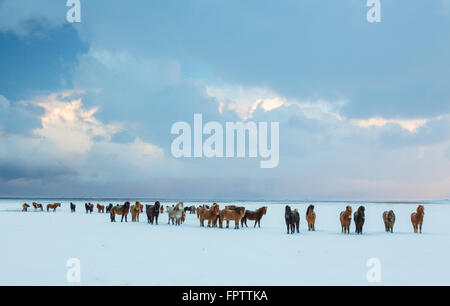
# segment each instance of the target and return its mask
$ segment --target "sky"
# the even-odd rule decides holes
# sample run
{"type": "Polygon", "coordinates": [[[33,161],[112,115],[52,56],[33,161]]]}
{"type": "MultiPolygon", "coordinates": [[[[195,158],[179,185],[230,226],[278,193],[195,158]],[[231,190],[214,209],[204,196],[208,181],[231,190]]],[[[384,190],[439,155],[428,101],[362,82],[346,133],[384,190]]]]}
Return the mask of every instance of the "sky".
{"type": "Polygon", "coordinates": [[[365,0],[254,0],[124,1],[81,0],[81,23],[68,23],[66,1],[44,0],[0,0],[0,196],[79,197],[150,197],[219,200],[223,199],[278,200],[420,200],[450,199],[450,0],[381,0],[381,23],[369,23],[366,18],[367,8],[365,0]],[[204,122],[279,122],[279,163],[277,168],[261,169],[256,158],[173,158],[171,126],[180,120],[192,124],[195,113],[202,114],[204,122]]]}

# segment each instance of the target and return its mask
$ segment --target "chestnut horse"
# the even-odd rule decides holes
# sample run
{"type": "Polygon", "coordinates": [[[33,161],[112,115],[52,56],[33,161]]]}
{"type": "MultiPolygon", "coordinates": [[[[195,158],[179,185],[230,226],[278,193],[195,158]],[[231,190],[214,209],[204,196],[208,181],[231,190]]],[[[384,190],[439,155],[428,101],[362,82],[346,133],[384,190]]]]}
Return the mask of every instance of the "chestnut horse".
{"type": "Polygon", "coordinates": [[[180,220],[181,224],[185,222],[186,218],[186,213],[184,209],[182,212],[181,220],[180,218],[180,220]]]}
{"type": "Polygon", "coordinates": [[[418,233],[419,229],[421,234],[422,232],[422,228],[424,213],[424,207],[423,205],[419,205],[417,208],[416,212],[411,214],[411,221],[413,226],[414,232],[414,233],[418,233]]]}
{"type": "Polygon", "coordinates": [[[160,213],[163,214],[164,212],[164,206],[161,205],[160,208],[160,213]]]}
{"type": "Polygon", "coordinates": [[[25,203],[22,205],[23,209],[22,211],[25,212],[27,212],[27,209],[31,206],[26,203],[25,203]]]}
{"type": "Polygon", "coordinates": [[[160,208],[162,207],[159,201],[156,201],[154,205],[147,205],[146,208],[146,215],[147,213],[148,223],[154,224],[152,223],[155,221],[156,221],[156,225],[158,225],[158,219],[160,212],[160,208]]]}
{"type": "Polygon", "coordinates": [[[352,208],[351,206],[347,206],[345,211],[342,211],[340,214],[341,229],[343,233],[347,233],[350,234],[350,226],[351,222],[352,208]]]}
{"type": "Polygon", "coordinates": [[[315,231],[315,225],[316,215],[314,211],[314,205],[309,205],[307,209],[306,215],[306,219],[308,226],[308,231],[315,231]]]}
{"type": "Polygon", "coordinates": [[[267,211],[267,206],[264,206],[255,211],[246,210],[245,214],[241,220],[241,227],[243,227],[245,225],[247,228],[247,219],[249,220],[253,220],[255,221],[254,226],[255,228],[258,223],[258,227],[260,227],[260,220],[262,219],[263,215],[265,215],[267,211]]]}
{"type": "Polygon", "coordinates": [[[42,212],[43,210],[43,205],[41,204],[39,204],[35,202],[32,203],[32,204],[36,211],[39,207],[41,210],[42,212]]]}
{"type": "Polygon", "coordinates": [[[234,220],[235,224],[235,229],[239,229],[239,224],[241,220],[245,214],[246,210],[245,207],[236,207],[228,206],[232,208],[226,208],[220,211],[219,216],[220,228],[224,227],[223,226],[223,221],[227,221],[227,226],[225,227],[229,228],[229,225],[230,221],[234,220]]]}
{"type": "Polygon", "coordinates": [[[98,213],[104,213],[105,207],[104,205],[100,205],[99,202],[96,206],[98,211],[98,213]]]}
{"type": "Polygon", "coordinates": [[[290,207],[291,206],[286,205],[285,210],[285,220],[287,228],[287,234],[289,234],[289,230],[293,235],[295,232],[296,229],[298,234],[299,232],[299,225],[300,219],[299,214],[297,209],[296,208],[293,212],[290,207]]]}
{"type": "Polygon", "coordinates": [[[116,222],[115,217],[117,215],[121,215],[121,223],[125,217],[125,222],[127,222],[127,216],[129,212],[130,208],[130,202],[126,201],[123,205],[119,206],[119,205],[116,206],[111,208],[110,214],[111,222],[116,222]]]}
{"type": "Polygon", "coordinates": [[[48,213],[49,209],[53,209],[53,212],[55,212],[57,207],[61,207],[61,203],[56,203],[52,204],[48,204],[47,207],[47,211],[48,213]]]}
{"type": "Polygon", "coordinates": [[[198,208],[198,213],[200,221],[200,226],[204,228],[204,220],[208,220],[207,228],[208,227],[216,227],[217,225],[217,221],[220,209],[218,204],[214,203],[211,207],[212,208],[206,208],[206,204],[198,208]]]}
{"type": "Polygon", "coordinates": [[[144,205],[139,202],[140,201],[136,201],[135,206],[137,206],[139,209],[141,214],[142,212],[143,214],[144,205]]]}
{"type": "Polygon", "coordinates": [[[139,216],[141,211],[141,207],[139,202],[136,202],[136,204],[131,206],[130,209],[131,214],[132,218],[132,222],[139,222],[139,216]]]}

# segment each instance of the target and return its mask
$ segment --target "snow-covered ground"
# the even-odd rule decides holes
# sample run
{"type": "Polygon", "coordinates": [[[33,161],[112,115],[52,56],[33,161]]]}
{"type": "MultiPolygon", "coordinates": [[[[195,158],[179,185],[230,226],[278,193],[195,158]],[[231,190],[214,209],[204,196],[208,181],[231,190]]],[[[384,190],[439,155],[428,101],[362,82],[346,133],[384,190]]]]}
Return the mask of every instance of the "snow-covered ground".
{"type": "MultiPolygon", "coordinates": [[[[413,234],[409,215],[416,209],[417,204],[395,204],[363,203],[367,210],[363,236],[355,236],[353,221],[351,227],[352,235],[342,235],[338,216],[347,203],[314,203],[317,216],[316,232],[307,232],[305,218],[307,203],[289,204],[294,208],[298,208],[301,214],[301,234],[287,235],[284,220],[284,204],[248,202],[244,204],[250,210],[267,204],[268,211],[261,221],[261,228],[253,228],[253,221],[249,222],[249,228],[239,229],[200,228],[196,215],[187,215],[186,223],[178,227],[167,224],[167,214],[160,215],[159,226],[147,224],[145,213],[138,223],[110,223],[109,214],[85,214],[84,201],[74,201],[77,205],[77,212],[71,215],[68,200],[62,201],[63,205],[56,213],[37,212],[31,207],[28,212],[21,212],[21,205],[26,200],[0,200],[0,285],[74,285],[66,280],[68,258],[78,258],[81,265],[81,285],[321,285],[371,285],[366,279],[368,258],[378,258],[380,265],[381,285],[426,285],[431,284],[450,285],[450,221],[450,204],[442,203],[425,204],[424,234],[413,234]],[[381,215],[384,210],[395,210],[397,218],[393,234],[385,233],[381,215]]],[[[360,204],[352,203],[354,211],[360,204]]],[[[39,201],[45,205],[53,201],[39,201]]],[[[165,205],[175,202],[161,202],[165,205]]]]}

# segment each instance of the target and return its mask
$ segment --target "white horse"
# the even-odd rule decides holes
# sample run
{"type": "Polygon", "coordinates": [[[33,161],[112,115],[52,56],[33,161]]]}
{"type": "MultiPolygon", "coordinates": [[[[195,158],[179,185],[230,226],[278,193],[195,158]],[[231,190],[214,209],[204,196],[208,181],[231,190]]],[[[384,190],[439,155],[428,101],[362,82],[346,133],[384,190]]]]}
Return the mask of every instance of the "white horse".
{"type": "Polygon", "coordinates": [[[166,209],[168,214],[168,223],[169,225],[171,220],[172,222],[172,224],[180,225],[184,207],[182,206],[184,206],[183,202],[179,202],[176,206],[171,206],[173,207],[167,206],[166,205],[166,209]]]}

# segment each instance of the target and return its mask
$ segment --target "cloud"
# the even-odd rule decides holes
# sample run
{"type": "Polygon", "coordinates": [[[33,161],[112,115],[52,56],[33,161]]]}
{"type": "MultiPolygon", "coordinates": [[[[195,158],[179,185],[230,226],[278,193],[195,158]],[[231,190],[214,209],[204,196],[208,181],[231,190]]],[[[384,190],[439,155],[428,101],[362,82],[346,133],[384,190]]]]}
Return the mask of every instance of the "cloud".
{"type": "Polygon", "coordinates": [[[59,26],[66,22],[65,18],[67,9],[63,0],[58,3],[52,0],[43,0],[30,2],[28,1],[6,0],[2,0],[0,3],[0,30],[13,32],[20,36],[27,36],[33,29],[33,27],[37,22],[47,28],[51,28],[59,26]]]}
{"type": "Polygon", "coordinates": [[[52,93],[47,96],[36,97],[31,101],[25,101],[21,103],[31,106],[36,106],[43,109],[44,113],[39,116],[40,126],[35,128],[28,134],[14,134],[8,133],[1,129],[0,138],[1,147],[0,154],[0,168],[3,169],[1,178],[8,181],[26,180],[28,179],[50,181],[65,179],[70,179],[80,182],[92,180],[93,176],[101,172],[106,180],[114,180],[118,168],[131,170],[129,177],[134,172],[141,173],[149,170],[154,162],[164,158],[164,151],[157,146],[143,141],[139,138],[130,143],[116,143],[112,141],[112,136],[127,128],[120,123],[104,123],[96,118],[97,108],[85,109],[80,96],[85,93],[78,91],[52,93]],[[97,166],[103,163],[103,167],[97,166]]]}
{"type": "Polygon", "coordinates": [[[43,142],[50,145],[64,155],[70,156],[71,159],[74,155],[83,158],[92,148],[94,141],[102,140],[109,141],[111,137],[122,129],[121,124],[104,124],[95,118],[95,114],[99,108],[83,109],[82,100],[80,99],[65,101],[60,98],[70,98],[73,93],[63,93],[61,94],[54,94],[36,101],[37,105],[45,110],[45,114],[40,118],[42,127],[34,130],[33,134],[43,142]]]}
{"type": "Polygon", "coordinates": [[[379,127],[383,127],[389,124],[393,124],[398,125],[402,128],[412,133],[416,132],[419,129],[425,125],[428,121],[428,119],[414,119],[410,120],[392,119],[388,119],[378,117],[372,118],[364,120],[352,120],[353,124],[362,128],[379,127]]]}
{"type": "MultiPolygon", "coordinates": [[[[82,24],[68,25],[64,20],[67,7],[52,1],[33,2],[14,0],[2,0],[0,4],[0,29],[23,37],[39,31],[44,38],[49,29],[72,27],[89,48],[73,59],[68,83],[75,91],[19,101],[6,92],[0,100],[0,142],[0,163],[7,186],[26,189],[27,185],[39,186],[46,192],[65,190],[79,194],[87,191],[98,194],[110,192],[143,194],[147,191],[162,195],[168,194],[218,196],[234,195],[265,198],[352,197],[413,197],[430,196],[431,192],[418,187],[422,185],[440,195],[446,194],[442,182],[447,182],[448,165],[449,63],[450,43],[443,38],[450,35],[449,19],[442,11],[442,3],[426,3],[412,0],[407,6],[394,2],[385,3],[384,8],[391,16],[375,27],[365,21],[366,5],[350,0],[264,2],[255,0],[243,1],[136,1],[129,5],[119,2],[106,5],[99,1],[83,1],[82,24]],[[280,166],[270,171],[260,171],[255,160],[173,160],[169,154],[171,125],[177,121],[191,121],[194,113],[202,113],[205,120],[218,122],[246,120],[280,122],[280,166]],[[435,190],[429,182],[437,182],[435,190]]],[[[35,67],[35,75],[49,75],[48,71],[35,67]]],[[[62,46],[71,46],[75,40],[71,36],[62,46]]],[[[43,91],[56,92],[38,83],[43,91]]]]}

